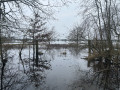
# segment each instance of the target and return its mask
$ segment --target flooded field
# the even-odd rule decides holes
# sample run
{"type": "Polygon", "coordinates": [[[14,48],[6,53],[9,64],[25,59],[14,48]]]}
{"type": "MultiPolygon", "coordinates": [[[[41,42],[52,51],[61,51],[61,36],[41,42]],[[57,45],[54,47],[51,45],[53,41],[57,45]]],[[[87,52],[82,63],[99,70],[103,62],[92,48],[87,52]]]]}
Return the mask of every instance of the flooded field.
{"type": "Polygon", "coordinates": [[[18,46],[14,47],[16,46],[9,48],[5,48],[3,53],[4,59],[3,66],[0,62],[1,72],[1,85],[3,90],[119,90],[119,66],[116,64],[109,63],[104,60],[102,61],[97,59],[93,61],[90,61],[87,59],[88,55],[88,50],[90,49],[81,46],[77,47],[68,47],[64,46],[60,47],[55,47],[47,48],[38,46],[38,53],[35,49],[35,54],[37,52],[34,58],[33,50],[33,46],[29,45],[25,46],[22,51],[18,46]]]}
{"type": "Polygon", "coordinates": [[[46,49],[39,49],[39,53],[40,51],[41,53],[39,56],[38,66],[35,65],[33,60],[32,57],[32,47],[29,47],[22,50],[21,57],[20,58],[19,51],[21,50],[17,49],[13,49],[7,50],[6,55],[8,60],[3,70],[4,74],[3,79],[3,86],[5,89],[6,90],[23,90],[21,89],[28,90],[72,90],[73,86],[72,85],[79,77],[82,73],[84,71],[88,71],[89,69],[87,66],[87,61],[83,59],[87,54],[87,49],[77,50],[77,51],[75,50],[79,48],[62,48],[56,49],[58,48],[46,49]]]}
{"type": "Polygon", "coordinates": [[[120,17],[120,0],[0,0],[0,90],[120,90],[120,17]]]}

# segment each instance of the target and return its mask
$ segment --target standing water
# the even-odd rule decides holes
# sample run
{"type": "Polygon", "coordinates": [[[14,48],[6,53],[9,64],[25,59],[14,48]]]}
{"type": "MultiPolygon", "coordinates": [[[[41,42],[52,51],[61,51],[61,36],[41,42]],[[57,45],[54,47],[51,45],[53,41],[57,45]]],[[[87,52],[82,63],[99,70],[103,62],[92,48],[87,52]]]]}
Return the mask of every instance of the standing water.
{"type": "Polygon", "coordinates": [[[8,48],[4,48],[3,53],[3,60],[5,61],[0,62],[1,74],[0,76],[1,80],[0,85],[2,86],[0,90],[119,90],[119,84],[120,76],[119,78],[120,73],[119,64],[112,62],[110,63],[107,59],[99,57],[98,59],[98,57],[92,60],[91,58],[96,56],[94,55],[88,56],[88,49],[81,47],[66,47],[66,45],[62,44],[65,47],[58,47],[58,46],[53,48],[51,47],[47,48],[43,47],[39,47],[38,52],[36,48],[35,52],[39,53],[33,57],[33,50],[32,46],[24,47],[22,51],[21,52],[21,48],[17,47],[8,48]],[[38,56],[38,59],[36,59],[36,56],[38,56]]]}
{"type": "MultiPolygon", "coordinates": [[[[36,65],[32,62],[34,62],[32,58],[32,49],[33,48],[29,47],[22,50],[21,57],[20,58],[19,49],[11,49],[7,51],[7,53],[9,60],[6,65],[4,71],[4,77],[5,83],[3,83],[3,85],[6,89],[15,90],[23,90],[21,89],[28,90],[72,90],[73,88],[73,84],[79,77],[82,73],[84,71],[88,71],[89,69],[87,66],[87,61],[83,59],[86,55],[87,57],[87,49],[76,50],[79,52],[76,52],[75,48],[66,48],[40,49],[39,52],[39,64],[36,68],[36,65]]],[[[79,89],[81,89],[80,87],[79,89]]]]}

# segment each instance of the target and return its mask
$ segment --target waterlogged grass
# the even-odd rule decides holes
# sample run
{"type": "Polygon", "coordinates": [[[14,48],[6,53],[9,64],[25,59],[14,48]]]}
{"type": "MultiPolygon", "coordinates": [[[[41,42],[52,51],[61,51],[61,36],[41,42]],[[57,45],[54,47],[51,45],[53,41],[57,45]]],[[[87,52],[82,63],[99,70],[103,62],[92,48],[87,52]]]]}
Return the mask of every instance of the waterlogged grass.
{"type": "Polygon", "coordinates": [[[23,49],[24,48],[27,48],[28,44],[24,44],[26,45],[21,44],[5,44],[4,43],[3,48],[8,49],[20,49],[22,46],[23,45],[23,49]]]}
{"type": "Polygon", "coordinates": [[[47,47],[52,48],[65,48],[74,47],[77,48],[75,47],[87,48],[87,45],[83,45],[71,44],[49,44],[51,45],[47,45],[47,47]]]}

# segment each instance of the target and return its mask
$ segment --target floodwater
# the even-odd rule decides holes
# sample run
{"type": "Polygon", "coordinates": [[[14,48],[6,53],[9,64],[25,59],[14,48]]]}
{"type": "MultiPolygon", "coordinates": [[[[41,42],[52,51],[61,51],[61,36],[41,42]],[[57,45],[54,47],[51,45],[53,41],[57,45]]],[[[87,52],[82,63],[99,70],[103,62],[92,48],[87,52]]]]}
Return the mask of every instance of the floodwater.
{"type": "MultiPolygon", "coordinates": [[[[21,55],[19,54],[20,49],[13,49],[5,50],[4,55],[5,59],[7,59],[6,63],[2,66],[2,64],[0,64],[1,68],[1,82],[2,90],[119,90],[119,75],[120,73],[115,73],[120,71],[119,67],[116,69],[113,65],[111,66],[109,65],[110,68],[115,68],[115,72],[114,69],[112,69],[108,71],[102,71],[98,61],[96,62],[91,62],[90,66],[89,64],[88,66],[88,61],[84,59],[82,59],[89,55],[88,54],[88,49],[86,48],[78,48],[80,47],[74,48],[52,48],[50,49],[46,48],[39,49],[39,55],[37,64],[35,60],[33,60],[33,56],[32,47],[27,47],[22,50],[21,55]],[[99,67],[96,66],[98,63],[99,67]],[[96,71],[99,69],[101,71],[96,71]]],[[[102,67],[103,70],[106,70],[106,65],[104,68],[102,67]]]]}
{"type": "Polygon", "coordinates": [[[71,85],[73,82],[74,81],[75,81],[78,76],[78,73],[76,73],[80,71],[78,70],[88,70],[87,66],[87,62],[84,60],[80,58],[84,57],[87,52],[86,50],[81,50],[79,54],[80,55],[73,55],[72,52],[69,51],[69,49],[65,49],[55,50],[57,49],[53,50],[55,56],[54,57],[53,61],[51,63],[51,67],[52,65],[51,69],[53,70],[49,70],[47,73],[48,75],[46,79],[46,83],[49,87],[50,90],[71,90],[71,85]],[[64,56],[63,52],[67,52],[66,53],[64,56]]]}
{"type": "Polygon", "coordinates": [[[40,66],[38,67],[35,66],[32,59],[31,60],[32,54],[32,48],[30,47],[23,49],[21,56],[21,59],[19,56],[19,49],[11,49],[7,51],[7,56],[8,60],[4,68],[3,85],[3,87],[6,87],[5,90],[9,89],[12,90],[21,90],[22,88],[26,90],[71,90],[72,88],[71,86],[75,80],[76,80],[80,73],[81,73],[80,70],[84,70],[82,71],[89,70],[89,69],[87,66],[87,61],[86,61],[83,59],[82,58],[87,55],[87,49],[77,50],[78,52],[73,48],[69,48],[49,49],[41,49],[38,51],[42,53],[42,55],[39,55],[39,62],[40,66]]]}

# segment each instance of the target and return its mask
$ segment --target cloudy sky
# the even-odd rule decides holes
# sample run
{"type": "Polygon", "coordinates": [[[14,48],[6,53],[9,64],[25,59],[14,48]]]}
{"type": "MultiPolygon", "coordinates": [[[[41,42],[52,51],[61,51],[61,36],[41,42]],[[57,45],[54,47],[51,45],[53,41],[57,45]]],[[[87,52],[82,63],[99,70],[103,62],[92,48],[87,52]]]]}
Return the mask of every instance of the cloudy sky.
{"type": "Polygon", "coordinates": [[[66,38],[71,28],[74,27],[75,24],[79,24],[81,20],[81,17],[77,15],[79,10],[78,8],[78,4],[74,3],[70,3],[72,4],[69,4],[69,6],[64,6],[59,9],[59,12],[56,12],[54,16],[58,19],[57,20],[51,21],[50,20],[50,24],[49,22],[50,26],[55,26],[55,29],[56,33],[60,34],[58,36],[58,38],[66,38]]]}
{"type": "MultiPolygon", "coordinates": [[[[63,39],[67,37],[69,33],[70,29],[72,29],[75,25],[80,23],[81,21],[81,19],[80,14],[78,17],[78,11],[79,13],[78,5],[80,4],[76,3],[70,3],[67,5],[65,5],[61,7],[57,7],[55,8],[56,12],[55,11],[54,18],[55,16],[56,20],[50,20],[48,23],[50,27],[54,26],[55,28],[55,30],[57,34],[57,38],[59,38],[63,39]]],[[[32,17],[32,14],[29,12],[31,12],[27,7],[23,7],[26,14],[30,17],[32,17]]],[[[49,2],[45,2],[43,0],[43,5],[45,3],[45,4],[49,2]]],[[[14,7],[13,7],[13,8],[17,9],[14,7]]],[[[74,0],[76,1],[78,0],[74,0]]],[[[53,3],[52,1],[51,3],[53,3]]],[[[58,4],[59,6],[59,3],[58,4]]]]}

